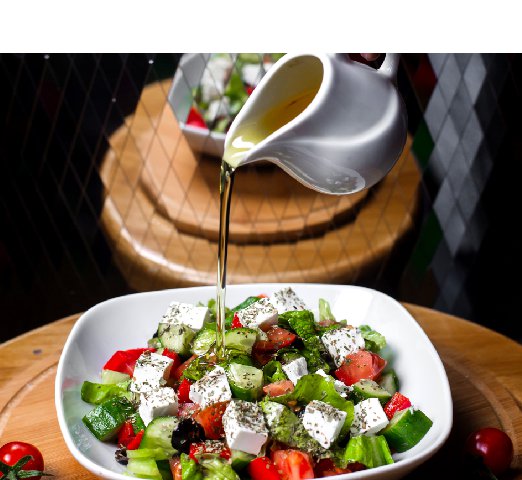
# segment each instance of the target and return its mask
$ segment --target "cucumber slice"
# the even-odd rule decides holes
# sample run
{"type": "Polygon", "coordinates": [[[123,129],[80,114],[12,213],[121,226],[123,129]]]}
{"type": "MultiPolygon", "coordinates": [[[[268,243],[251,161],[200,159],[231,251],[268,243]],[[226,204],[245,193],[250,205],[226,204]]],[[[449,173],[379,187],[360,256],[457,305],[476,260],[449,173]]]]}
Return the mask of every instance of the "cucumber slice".
{"type": "Polygon", "coordinates": [[[367,379],[361,379],[361,380],[352,385],[353,389],[353,395],[356,402],[357,403],[366,399],[371,398],[376,398],[383,404],[387,402],[390,399],[391,395],[388,391],[381,387],[374,381],[367,379]]]}
{"type": "Polygon", "coordinates": [[[256,341],[257,333],[255,330],[247,328],[236,328],[226,332],[225,337],[225,345],[227,349],[231,349],[250,355],[252,350],[253,345],[256,341]]]}
{"type": "Polygon", "coordinates": [[[139,459],[152,458],[155,460],[161,460],[169,458],[165,453],[164,449],[158,447],[156,448],[140,448],[132,450],[126,450],[126,456],[130,459],[139,459]]]}
{"type": "Polygon", "coordinates": [[[131,393],[128,391],[129,381],[124,382],[120,384],[100,384],[87,381],[84,381],[81,390],[81,397],[83,401],[93,404],[98,405],[114,397],[124,397],[130,400],[131,393]]]}
{"type": "Polygon", "coordinates": [[[162,480],[163,478],[158,468],[156,461],[152,458],[148,457],[149,458],[129,458],[127,466],[127,472],[139,478],[151,479],[156,480],[162,480]]]}
{"type": "Polygon", "coordinates": [[[139,433],[141,430],[145,430],[146,427],[141,417],[138,412],[136,412],[129,417],[130,422],[132,423],[133,429],[135,434],[139,433]]]}
{"type": "Polygon", "coordinates": [[[153,337],[147,341],[147,345],[149,348],[153,348],[158,349],[162,348],[162,345],[160,339],[157,337],[153,337]]]}
{"type": "Polygon", "coordinates": [[[190,351],[191,343],[196,333],[189,327],[183,324],[173,324],[160,322],[158,328],[158,336],[163,346],[181,355],[189,355],[190,351]]]}
{"type": "Polygon", "coordinates": [[[398,412],[394,415],[387,427],[382,431],[382,435],[387,439],[389,446],[398,452],[403,452],[408,450],[414,446],[422,439],[432,426],[433,423],[422,411],[409,408],[398,412]]]}
{"type": "Polygon", "coordinates": [[[206,324],[204,328],[198,332],[194,338],[191,349],[192,353],[199,356],[203,355],[208,352],[210,348],[215,344],[216,338],[215,324],[206,324]],[[213,328],[210,326],[213,325],[213,328]]]}
{"type": "Polygon", "coordinates": [[[105,441],[113,439],[129,416],[136,412],[133,406],[127,399],[120,397],[114,397],[97,406],[83,417],[82,421],[98,440],[105,441]]]}
{"type": "Polygon", "coordinates": [[[381,379],[378,384],[392,395],[399,390],[399,383],[398,378],[395,371],[392,369],[382,374],[381,379]]]}
{"type": "Polygon", "coordinates": [[[228,378],[231,390],[234,396],[240,399],[250,401],[255,401],[261,396],[263,383],[263,371],[251,366],[235,363],[231,363],[228,369],[228,378]]]}
{"type": "Polygon", "coordinates": [[[116,384],[131,380],[130,375],[123,373],[105,369],[101,370],[101,384],[116,384]]]}
{"type": "Polygon", "coordinates": [[[145,430],[139,449],[148,448],[162,448],[167,456],[171,456],[178,451],[172,447],[172,436],[174,431],[178,428],[179,420],[177,417],[158,417],[148,424],[145,430]]]}
{"type": "Polygon", "coordinates": [[[256,456],[239,450],[231,450],[231,457],[230,459],[232,468],[236,471],[240,471],[245,469],[248,465],[256,456]]]}

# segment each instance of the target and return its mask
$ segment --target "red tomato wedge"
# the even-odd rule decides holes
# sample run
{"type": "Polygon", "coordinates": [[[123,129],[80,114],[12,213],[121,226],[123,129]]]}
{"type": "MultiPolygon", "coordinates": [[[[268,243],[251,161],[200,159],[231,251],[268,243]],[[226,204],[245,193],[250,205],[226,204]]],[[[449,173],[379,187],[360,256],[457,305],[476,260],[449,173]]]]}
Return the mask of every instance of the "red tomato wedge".
{"type": "Polygon", "coordinates": [[[272,459],[281,475],[281,480],[290,480],[313,479],[315,476],[311,460],[308,454],[305,453],[298,450],[289,449],[287,450],[278,450],[272,453],[272,459]]]}
{"type": "Polygon", "coordinates": [[[179,457],[176,457],[169,459],[169,464],[172,476],[173,476],[173,480],[182,480],[182,473],[181,462],[179,457]]]}
{"type": "Polygon", "coordinates": [[[224,436],[224,430],[222,420],[223,415],[228,404],[228,402],[218,402],[194,414],[194,420],[200,424],[203,428],[207,439],[218,440],[224,436]]]}
{"type": "Polygon", "coordinates": [[[262,340],[255,342],[254,347],[258,352],[275,351],[288,346],[292,344],[296,340],[297,336],[287,330],[277,326],[270,326],[265,332],[269,340],[262,340]]]}
{"type": "Polygon", "coordinates": [[[208,128],[203,117],[196,108],[192,107],[191,106],[186,122],[187,125],[191,125],[192,126],[201,128],[208,129],[208,128]]]}
{"type": "Polygon", "coordinates": [[[174,370],[174,374],[170,374],[172,375],[170,376],[176,380],[179,380],[181,377],[184,371],[193,360],[197,358],[197,357],[198,356],[194,355],[187,360],[174,370]]]}
{"type": "Polygon", "coordinates": [[[207,453],[215,454],[219,454],[220,457],[227,460],[231,458],[231,450],[222,442],[214,442],[215,444],[211,442],[207,442],[203,441],[203,442],[192,443],[190,446],[189,455],[193,460],[197,461],[196,455],[207,453]]]}
{"type": "Polygon", "coordinates": [[[314,470],[317,477],[323,477],[334,476],[348,473],[352,473],[358,471],[366,469],[365,465],[358,463],[354,463],[350,464],[345,468],[336,467],[331,459],[322,459],[315,465],[314,470]]]}
{"type": "Polygon", "coordinates": [[[248,472],[253,480],[281,480],[281,476],[280,476],[276,466],[274,464],[268,457],[258,457],[251,461],[248,467],[248,472]]]}
{"type": "Polygon", "coordinates": [[[145,351],[149,351],[153,352],[156,350],[153,348],[137,348],[135,349],[123,350],[115,352],[111,358],[107,362],[102,369],[115,371],[127,374],[131,376],[133,375],[135,364],[137,360],[145,351]]]}
{"type": "Polygon", "coordinates": [[[384,408],[384,412],[385,412],[389,420],[391,420],[395,413],[410,407],[411,403],[410,400],[399,392],[396,392],[386,404],[384,408]]]}
{"type": "Polygon", "coordinates": [[[358,352],[348,355],[345,362],[334,373],[337,379],[349,386],[362,379],[368,379],[373,380],[377,379],[382,371],[386,367],[387,362],[376,354],[365,350],[359,350],[358,352]]]}
{"type": "Polygon", "coordinates": [[[270,396],[274,397],[286,394],[292,392],[294,389],[294,384],[289,380],[281,380],[264,386],[263,389],[264,393],[270,396]]]}

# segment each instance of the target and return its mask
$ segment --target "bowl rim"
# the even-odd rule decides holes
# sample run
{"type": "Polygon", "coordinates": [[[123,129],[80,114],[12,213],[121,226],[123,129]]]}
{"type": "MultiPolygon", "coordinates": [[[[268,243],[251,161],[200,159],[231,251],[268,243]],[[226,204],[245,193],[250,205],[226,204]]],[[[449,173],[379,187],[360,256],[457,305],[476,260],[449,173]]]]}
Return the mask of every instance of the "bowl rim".
{"type": "MultiPolygon", "coordinates": [[[[227,291],[256,288],[261,290],[287,288],[331,288],[335,290],[345,289],[366,291],[393,303],[421,337],[425,339],[428,347],[425,351],[433,360],[442,384],[441,400],[444,404],[443,410],[447,414],[440,433],[429,446],[411,458],[406,458],[392,464],[334,477],[339,480],[361,479],[384,473],[398,473],[404,468],[409,467],[409,472],[431,457],[439,450],[450,434],[453,422],[453,406],[448,378],[439,355],[429,338],[415,319],[402,304],[387,294],[370,288],[351,285],[311,283],[295,283],[256,283],[236,284],[227,286],[227,291]]],[[[65,343],[59,360],[55,380],[55,408],[61,432],[67,446],[74,458],[83,466],[96,475],[113,480],[127,480],[132,477],[108,469],[87,458],[77,447],[70,433],[65,418],[63,401],[61,396],[65,366],[65,360],[76,339],[81,332],[83,327],[96,312],[108,305],[123,301],[129,298],[159,296],[177,292],[208,291],[215,289],[214,285],[179,288],[134,293],[108,299],[93,306],[83,313],[73,326],[65,343]]]]}

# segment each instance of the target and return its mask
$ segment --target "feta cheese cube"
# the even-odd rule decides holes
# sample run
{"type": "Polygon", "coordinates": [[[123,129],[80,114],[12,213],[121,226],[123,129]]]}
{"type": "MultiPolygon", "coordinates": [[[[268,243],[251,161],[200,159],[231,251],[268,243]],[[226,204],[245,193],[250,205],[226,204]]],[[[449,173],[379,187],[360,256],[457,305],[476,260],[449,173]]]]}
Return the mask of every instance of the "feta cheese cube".
{"type": "Polygon", "coordinates": [[[359,403],[354,406],[354,417],[350,431],[353,436],[361,435],[370,435],[378,432],[388,425],[388,419],[378,399],[376,398],[369,398],[359,403]]]}
{"type": "Polygon", "coordinates": [[[165,315],[163,315],[162,323],[179,324],[183,324],[197,331],[201,329],[205,323],[209,321],[210,315],[208,307],[196,306],[190,304],[173,301],[170,304],[165,315]]]}
{"type": "Polygon", "coordinates": [[[347,355],[354,353],[365,347],[364,339],[360,333],[359,330],[354,327],[346,327],[331,330],[322,335],[321,339],[328,352],[333,359],[337,367],[340,367],[345,360],[347,355]]]}
{"type": "Polygon", "coordinates": [[[130,390],[137,393],[150,392],[159,388],[165,385],[170,373],[173,364],[173,360],[165,356],[160,355],[146,350],[137,360],[135,365],[132,382],[131,381],[130,390]]]}
{"type": "Polygon", "coordinates": [[[267,298],[263,298],[244,309],[235,312],[239,320],[244,327],[253,328],[257,328],[263,326],[269,326],[277,323],[278,317],[277,309],[273,306],[267,298]]]}
{"type": "Polygon", "coordinates": [[[201,409],[218,402],[223,402],[231,400],[232,395],[225,371],[222,367],[216,366],[212,371],[207,374],[190,386],[189,395],[190,400],[200,405],[201,409]]]}
{"type": "Polygon", "coordinates": [[[293,360],[286,364],[282,365],[282,368],[290,381],[295,385],[299,379],[303,376],[308,374],[308,370],[306,360],[304,357],[300,357],[293,360]]]}
{"type": "Polygon", "coordinates": [[[325,373],[324,370],[320,369],[315,372],[315,373],[333,381],[335,390],[343,397],[346,398],[348,395],[353,389],[353,387],[345,385],[344,383],[340,381],[335,379],[331,376],[325,373]]]}
{"type": "Polygon", "coordinates": [[[292,288],[288,287],[276,292],[270,297],[270,301],[274,306],[277,310],[279,314],[289,311],[294,310],[303,310],[307,309],[305,302],[294,292],[292,288]]]}
{"type": "Polygon", "coordinates": [[[316,400],[314,400],[306,406],[303,418],[303,425],[312,438],[316,440],[325,448],[329,448],[338,436],[346,418],[346,412],[339,410],[324,402],[316,400]]]}
{"type": "Polygon", "coordinates": [[[178,398],[176,393],[172,387],[162,387],[150,392],[144,392],[140,394],[140,403],[138,411],[145,425],[147,425],[155,418],[162,416],[173,416],[177,414],[178,410],[178,398]]]}
{"type": "Polygon", "coordinates": [[[223,425],[225,432],[227,443],[230,449],[238,450],[255,455],[258,455],[262,447],[268,438],[268,432],[262,411],[258,404],[240,400],[233,400],[227,407],[223,416],[223,425]]]}

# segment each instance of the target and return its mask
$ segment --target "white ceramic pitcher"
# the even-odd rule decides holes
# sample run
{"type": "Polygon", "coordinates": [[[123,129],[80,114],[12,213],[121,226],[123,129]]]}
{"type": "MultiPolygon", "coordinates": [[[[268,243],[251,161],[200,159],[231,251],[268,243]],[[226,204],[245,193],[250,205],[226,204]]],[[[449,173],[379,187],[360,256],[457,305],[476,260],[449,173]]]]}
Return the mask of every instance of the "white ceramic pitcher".
{"type": "Polygon", "coordinates": [[[265,75],[233,122],[225,139],[225,149],[241,144],[241,131],[247,126],[254,127],[275,108],[292,103],[288,99],[296,98],[305,92],[313,92],[312,99],[302,111],[267,136],[252,144],[233,160],[228,160],[234,167],[262,160],[267,160],[276,164],[305,185],[318,191],[331,194],[347,194],[369,188],[385,176],[400,156],[405,143],[407,131],[407,115],[403,102],[396,88],[395,81],[399,58],[399,54],[387,54],[381,67],[377,70],[351,60],[344,54],[306,54],[286,54],[265,75]]]}

